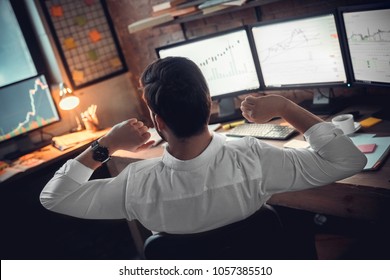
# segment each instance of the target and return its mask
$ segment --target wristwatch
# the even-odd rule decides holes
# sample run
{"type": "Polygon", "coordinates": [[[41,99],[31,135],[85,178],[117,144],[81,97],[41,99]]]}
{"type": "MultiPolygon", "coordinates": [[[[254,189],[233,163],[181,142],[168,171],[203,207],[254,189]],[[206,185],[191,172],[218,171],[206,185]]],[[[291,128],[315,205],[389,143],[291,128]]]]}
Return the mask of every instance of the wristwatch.
{"type": "Polygon", "coordinates": [[[107,147],[101,146],[100,145],[97,139],[91,145],[91,147],[93,151],[93,156],[92,156],[94,160],[99,162],[104,163],[111,159],[111,156],[109,155],[109,151],[107,147]]]}

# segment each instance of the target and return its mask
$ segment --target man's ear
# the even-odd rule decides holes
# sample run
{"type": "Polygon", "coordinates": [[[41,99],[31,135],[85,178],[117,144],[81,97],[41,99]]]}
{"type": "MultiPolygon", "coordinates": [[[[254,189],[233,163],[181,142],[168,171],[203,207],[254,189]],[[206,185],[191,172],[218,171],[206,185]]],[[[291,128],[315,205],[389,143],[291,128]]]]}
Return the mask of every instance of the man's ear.
{"type": "Polygon", "coordinates": [[[165,129],[166,125],[164,121],[160,116],[156,114],[155,116],[155,120],[157,127],[158,130],[161,131],[164,129],[165,129]]]}

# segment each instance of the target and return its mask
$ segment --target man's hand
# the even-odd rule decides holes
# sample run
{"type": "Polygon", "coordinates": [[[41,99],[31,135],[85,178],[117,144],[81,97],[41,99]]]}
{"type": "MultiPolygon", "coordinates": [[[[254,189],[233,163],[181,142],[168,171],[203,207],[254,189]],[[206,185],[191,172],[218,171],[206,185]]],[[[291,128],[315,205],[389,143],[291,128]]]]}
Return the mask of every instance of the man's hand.
{"type": "Polygon", "coordinates": [[[312,126],[323,121],[323,120],[283,96],[272,95],[271,95],[257,97],[251,96],[246,97],[244,101],[241,104],[242,114],[248,121],[258,123],[264,123],[275,117],[282,117],[299,131],[303,133],[312,126]]]}
{"type": "Polygon", "coordinates": [[[280,117],[284,106],[285,106],[286,100],[285,98],[280,96],[274,95],[270,95],[268,96],[262,96],[258,97],[250,96],[246,97],[244,101],[241,104],[242,115],[250,122],[260,123],[264,123],[275,117],[280,117]]]}
{"type": "MultiPolygon", "coordinates": [[[[98,140],[100,145],[108,148],[110,155],[111,155],[116,151],[121,149],[136,152],[149,148],[155,141],[147,141],[151,136],[149,132],[147,127],[140,121],[134,118],[125,121],[120,123],[116,125],[104,136],[98,140]]],[[[76,160],[88,167],[94,170],[100,166],[102,162],[95,161],[92,156],[93,152],[91,146],[82,153],[76,157],[76,160]]]]}
{"type": "Polygon", "coordinates": [[[148,131],[148,127],[144,125],[144,123],[134,118],[127,120],[122,122],[116,125],[103,137],[99,141],[100,145],[108,147],[111,154],[117,150],[126,150],[130,151],[135,152],[148,148],[155,142],[153,141],[146,142],[152,136],[148,131]]]}

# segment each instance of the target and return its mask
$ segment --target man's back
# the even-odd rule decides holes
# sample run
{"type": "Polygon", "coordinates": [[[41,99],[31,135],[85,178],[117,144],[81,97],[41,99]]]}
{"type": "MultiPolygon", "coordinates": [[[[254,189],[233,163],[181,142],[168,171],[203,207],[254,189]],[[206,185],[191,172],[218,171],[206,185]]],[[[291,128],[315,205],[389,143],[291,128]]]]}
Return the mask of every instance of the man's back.
{"type": "Polygon", "coordinates": [[[95,219],[137,219],[150,230],[172,233],[184,233],[204,231],[243,219],[258,210],[273,193],[290,191],[321,186],[357,173],[365,166],[366,158],[340,130],[281,96],[247,96],[241,105],[242,115],[250,122],[263,123],[276,116],[281,117],[302,133],[311,145],[311,149],[281,149],[252,138],[246,138],[232,142],[226,142],[223,136],[210,133],[207,128],[210,112],[211,100],[207,84],[199,68],[194,62],[182,57],[170,57],[153,62],[146,68],[140,79],[143,90],[143,95],[155,128],[168,143],[162,160],[143,162],[131,165],[114,178],[103,180],[89,180],[93,171],[110,158],[111,154],[120,149],[136,152],[152,146],[147,126],[133,118],[116,125],[105,135],[73,160],[66,163],[43,189],[40,198],[44,207],[53,211],[77,217],[95,219]]]}
{"type": "MultiPolygon", "coordinates": [[[[339,177],[344,177],[356,172],[360,165],[356,158],[360,155],[352,150],[349,157],[338,158],[334,151],[353,149],[348,138],[338,132],[330,123],[323,123],[306,133],[307,138],[312,139],[312,146],[318,149],[281,149],[249,137],[234,141],[227,141],[225,136],[215,133],[209,146],[196,158],[184,161],[175,158],[166,149],[162,158],[141,161],[131,164],[116,178],[109,181],[110,196],[117,196],[123,210],[122,218],[130,220],[137,219],[147,228],[155,232],[188,233],[200,232],[220,227],[248,217],[260,208],[274,193],[304,189],[328,183],[339,177]],[[333,177],[329,177],[329,171],[334,172],[333,177]],[[326,155],[325,159],[319,153],[326,155]]],[[[110,216],[111,207],[104,209],[93,192],[101,193],[99,186],[103,182],[91,181],[87,183],[90,189],[84,187],[85,196],[79,192],[79,202],[82,206],[78,212],[84,218],[110,216]],[[88,208],[88,216],[85,212],[84,208],[88,208]]],[[[72,198],[61,198],[61,204],[72,204],[72,198]]],[[[62,197],[62,194],[51,194],[52,197],[62,197]]]]}

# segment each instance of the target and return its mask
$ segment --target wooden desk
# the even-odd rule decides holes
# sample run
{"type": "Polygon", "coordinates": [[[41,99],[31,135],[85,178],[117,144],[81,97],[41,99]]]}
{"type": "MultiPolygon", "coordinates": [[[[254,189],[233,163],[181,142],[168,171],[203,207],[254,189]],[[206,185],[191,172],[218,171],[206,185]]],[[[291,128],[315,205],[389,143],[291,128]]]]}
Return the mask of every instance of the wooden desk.
{"type": "MultiPolygon", "coordinates": [[[[364,171],[343,180],[324,186],[317,188],[301,191],[278,194],[273,196],[269,201],[270,204],[289,207],[324,214],[347,218],[358,219],[377,222],[390,222],[390,160],[386,159],[379,170],[375,171],[364,171]]],[[[358,133],[374,133],[378,136],[390,136],[390,121],[382,121],[382,122],[370,128],[362,128],[358,133]]],[[[362,120],[376,109],[371,106],[358,105],[350,107],[339,114],[354,111],[358,111],[363,115],[362,120]]],[[[278,146],[282,146],[285,142],[269,141],[278,146]]],[[[329,122],[333,116],[323,118],[329,122]]],[[[296,138],[302,140],[303,136],[299,134],[296,138]]]]}
{"type": "MultiPolygon", "coordinates": [[[[365,221],[382,222],[390,222],[390,160],[387,159],[379,170],[362,172],[346,179],[322,187],[301,191],[291,192],[273,195],[269,202],[270,204],[288,207],[302,210],[345,218],[357,219],[365,221]]],[[[129,163],[145,159],[162,156],[163,147],[156,147],[140,153],[134,153],[123,151],[118,151],[108,165],[111,175],[115,176],[126,167],[129,163]]],[[[137,222],[133,221],[128,224],[139,253],[142,257],[144,240],[151,234],[137,222]]],[[[379,136],[390,136],[390,121],[383,121],[370,129],[361,129],[361,133],[375,133],[379,136]]],[[[372,108],[366,108],[363,106],[357,107],[350,107],[343,112],[358,110],[363,114],[363,118],[372,111],[372,108]]],[[[266,140],[270,143],[282,147],[285,141],[274,141],[266,140]]],[[[303,135],[298,135],[294,138],[301,140],[303,139],[303,135]]],[[[324,117],[327,121],[332,117],[324,117]]]]}
{"type": "Polygon", "coordinates": [[[26,155],[26,158],[30,156],[34,158],[42,160],[43,162],[24,171],[16,174],[8,179],[0,183],[0,188],[2,188],[6,185],[10,185],[14,182],[23,178],[29,175],[37,172],[64,160],[65,159],[74,157],[81,152],[92,143],[93,140],[98,138],[102,136],[108,132],[109,128],[102,130],[94,132],[95,138],[93,139],[87,140],[76,145],[68,149],[61,151],[57,149],[51,145],[48,145],[38,150],[26,155]]]}

